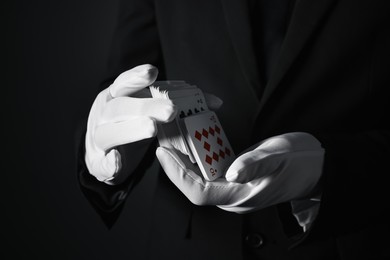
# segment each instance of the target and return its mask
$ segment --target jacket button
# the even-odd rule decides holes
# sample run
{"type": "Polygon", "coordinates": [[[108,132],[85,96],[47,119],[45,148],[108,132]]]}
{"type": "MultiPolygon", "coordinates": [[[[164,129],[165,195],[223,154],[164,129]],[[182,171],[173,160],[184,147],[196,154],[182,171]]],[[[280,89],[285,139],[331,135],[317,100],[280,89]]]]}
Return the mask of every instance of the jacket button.
{"type": "Polygon", "coordinates": [[[252,248],[261,248],[264,244],[264,240],[263,236],[257,233],[253,233],[246,235],[244,240],[247,245],[252,248]]]}

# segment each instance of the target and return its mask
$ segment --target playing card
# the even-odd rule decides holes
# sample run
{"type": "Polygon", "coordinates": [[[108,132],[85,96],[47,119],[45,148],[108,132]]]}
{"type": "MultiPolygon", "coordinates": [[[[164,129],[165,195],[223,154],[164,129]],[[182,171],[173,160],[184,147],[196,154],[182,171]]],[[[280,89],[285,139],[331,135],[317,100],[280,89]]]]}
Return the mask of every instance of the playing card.
{"type": "Polygon", "coordinates": [[[171,98],[172,102],[177,106],[178,110],[178,118],[182,118],[193,115],[198,113],[203,112],[208,110],[204,96],[200,89],[195,90],[190,96],[181,97],[177,98],[171,98]]]}
{"type": "Polygon", "coordinates": [[[210,111],[207,106],[205,98],[202,91],[197,86],[189,84],[184,81],[157,81],[149,88],[153,98],[159,98],[170,99],[177,108],[178,112],[176,118],[172,122],[158,125],[158,131],[157,135],[160,146],[177,149],[184,154],[188,155],[191,162],[197,164],[205,179],[211,181],[223,175],[228,167],[234,161],[235,156],[215,113],[210,111]]]}
{"type": "Polygon", "coordinates": [[[193,85],[190,85],[181,81],[173,81],[167,82],[163,81],[159,81],[153,85],[150,89],[151,93],[153,97],[160,97],[172,100],[173,103],[177,106],[178,110],[178,117],[183,118],[200,112],[207,111],[208,109],[205,98],[203,94],[202,90],[193,85]],[[174,84],[171,82],[177,82],[174,84]]]}
{"type": "Polygon", "coordinates": [[[186,84],[184,88],[182,82],[177,81],[177,85],[172,85],[165,82],[161,82],[150,88],[152,96],[156,98],[164,98],[172,100],[178,110],[177,116],[175,120],[166,124],[158,125],[158,131],[157,135],[160,145],[168,148],[172,147],[189,156],[192,163],[195,163],[196,161],[187,143],[184,138],[184,134],[179,124],[179,119],[199,113],[208,110],[203,93],[198,87],[186,84]]]}
{"type": "Polygon", "coordinates": [[[228,140],[215,113],[211,111],[207,111],[181,119],[181,127],[184,128],[186,140],[205,179],[211,181],[224,175],[226,170],[231,164],[235,158],[235,156],[228,140]]]}

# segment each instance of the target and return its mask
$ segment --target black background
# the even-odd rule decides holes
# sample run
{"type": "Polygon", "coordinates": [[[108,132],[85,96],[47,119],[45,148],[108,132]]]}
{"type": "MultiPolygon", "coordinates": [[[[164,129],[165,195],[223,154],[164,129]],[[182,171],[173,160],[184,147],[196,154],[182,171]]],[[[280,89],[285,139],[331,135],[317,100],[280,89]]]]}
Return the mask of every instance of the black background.
{"type": "Polygon", "coordinates": [[[94,98],[98,92],[98,85],[103,76],[112,36],[115,26],[118,1],[89,0],[79,1],[74,0],[60,1],[39,0],[35,1],[22,1],[2,2],[2,17],[6,26],[2,34],[3,65],[2,74],[2,123],[4,146],[1,165],[2,182],[2,227],[1,235],[3,241],[1,254],[11,254],[11,259],[39,257],[45,259],[136,259],[143,253],[147,230],[142,230],[139,225],[127,225],[127,223],[148,219],[149,213],[146,201],[152,197],[148,191],[154,183],[153,176],[147,177],[135,190],[135,195],[126,202],[126,206],[116,225],[109,231],[84,197],[78,186],[75,169],[75,132],[77,127],[87,116],[94,98]]]}

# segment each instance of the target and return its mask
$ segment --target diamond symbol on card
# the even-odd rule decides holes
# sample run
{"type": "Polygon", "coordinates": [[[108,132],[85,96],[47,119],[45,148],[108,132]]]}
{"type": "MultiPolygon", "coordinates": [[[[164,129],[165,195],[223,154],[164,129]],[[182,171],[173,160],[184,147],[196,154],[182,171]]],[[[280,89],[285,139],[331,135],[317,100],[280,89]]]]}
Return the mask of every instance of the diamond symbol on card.
{"type": "Polygon", "coordinates": [[[214,151],[213,154],[213,159],[218,162],[219,158],[218,153],[217,155],[214,151]]]}
{"type": "Polygon", "coordinates": [[[204,142],[204,148],[208,151],[210,151],[210,144],[206,142],[204,142]]]}
{"type": "Polygon", "coordinates": [[[212,158],[208,155],[206,155],[205,161],[209,164],[211,165],[212,163],[212,158]]]}
{"type": "Polygon", "coordinates": [[[213,128],[209,127],[209,133],[214,136],[214,132],[215,133],[213,128]]]}
{"type": "Polygon", "coordinates": [[[195,138],[199,140],[200,142],[202,137],[202,136],[200,132],[196,131],[195,134],[195,138]]]}
{"type": "Polygon", "coordinates": [[[208,137],[208,132],[204,129],[203,128],[202,135],[205,136],[207,139],[208,137]]]}
{"type": "Polygon", "coordinates": [[[219,156],[223,158],[224,160],[225,156],[225,153],[221,150],[219,150],[219,156]]]}
{"type": "Polygon", "coordinates": [[[220,133],[220,129],[216,124],[215,126],[215,130],[219,135],[220,133]]]}
{"type": "Polygon", "coordinates": [[[217,140],[217,142],[221,147],[223,143],[222,141],[223,140],[218,137],[217,140]]]}
{"type": "Polygon", "coordinates": [[[227,148],[225,148],[225,152],[229,157],[230,155],[230,150],[227,148]]]}

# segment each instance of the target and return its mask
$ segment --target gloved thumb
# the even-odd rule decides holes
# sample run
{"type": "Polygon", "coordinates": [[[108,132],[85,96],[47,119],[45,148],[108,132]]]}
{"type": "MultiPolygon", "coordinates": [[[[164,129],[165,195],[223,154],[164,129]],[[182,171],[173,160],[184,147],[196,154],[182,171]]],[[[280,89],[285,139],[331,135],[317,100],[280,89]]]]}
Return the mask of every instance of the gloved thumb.
{"type": "Polygon", "coordinates": [[[223,102],[220,98],[210,93],[204,92],[204,94],[205,100],[207,105],[210,110],[217,110],[222,106],[223,102]]]}
{"type": "Polygon", "coordinates": [[[245,153],[237,158],[228,169],[225,176],[226,180],[230,182],[241,183],[246,183],[258,178],[268,176],[274,172],[279,166],[281,161],[278,155],[281,154],[270,154],[260,149],[256,149],[245,153]]]}

